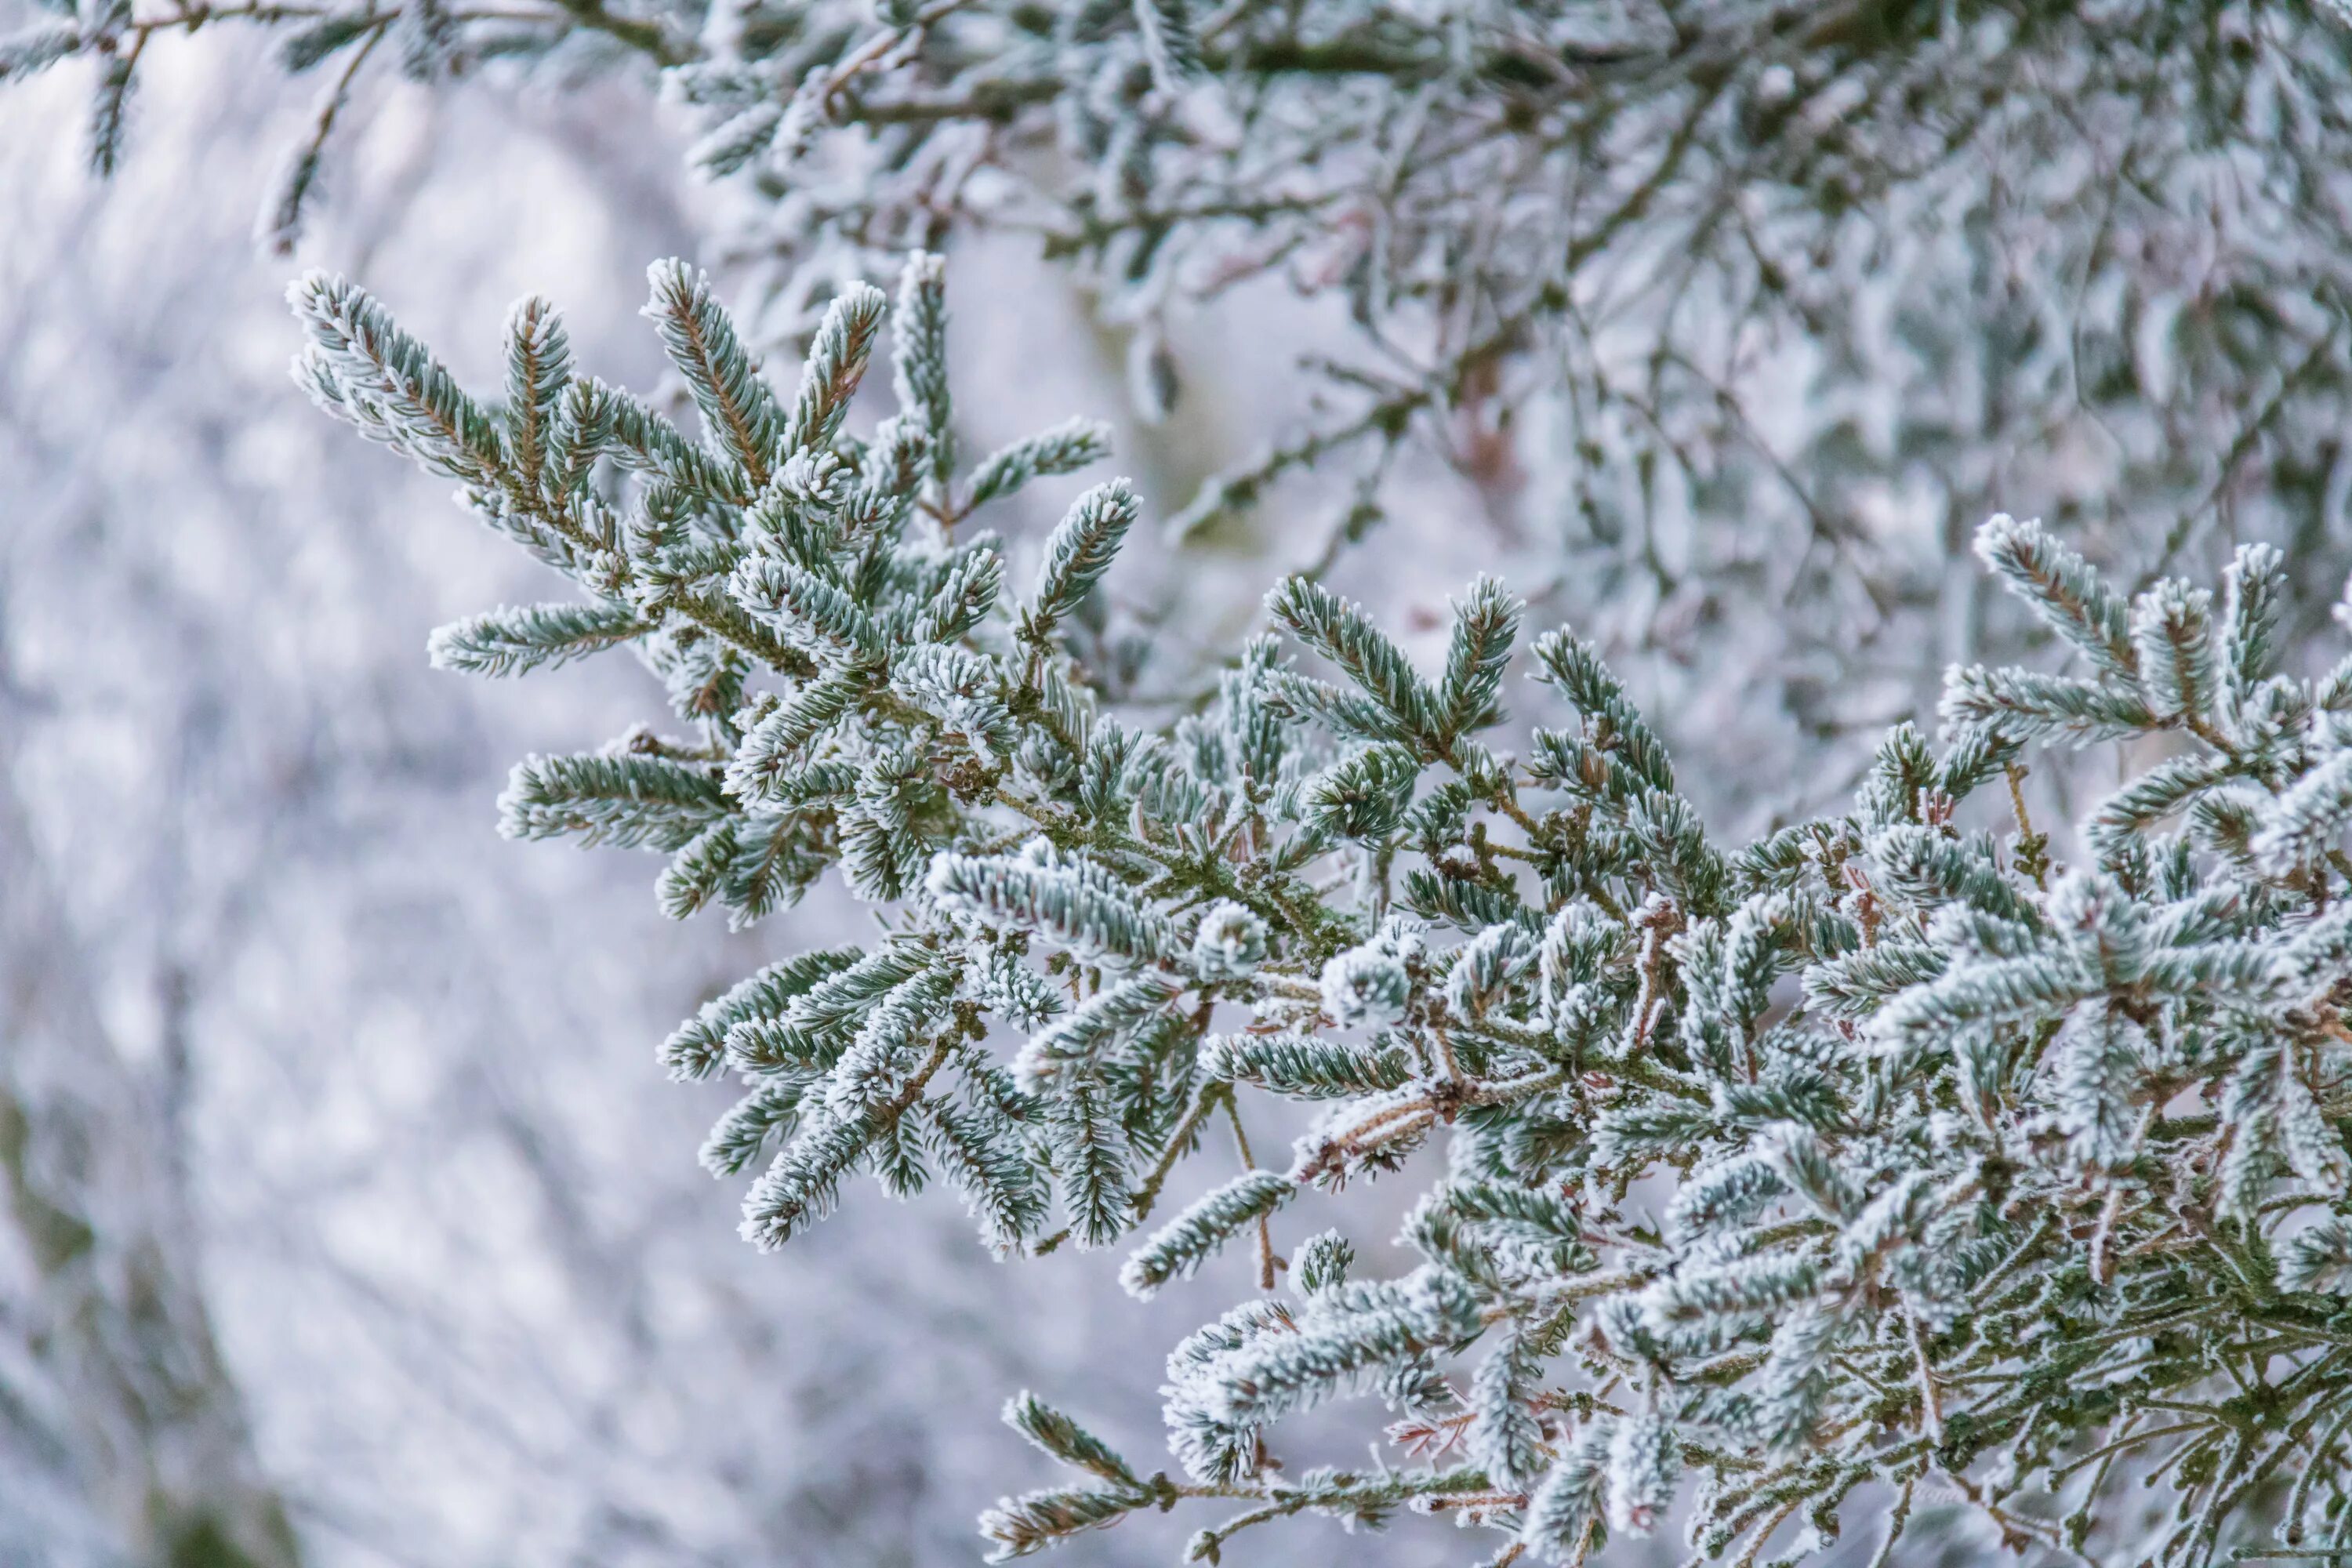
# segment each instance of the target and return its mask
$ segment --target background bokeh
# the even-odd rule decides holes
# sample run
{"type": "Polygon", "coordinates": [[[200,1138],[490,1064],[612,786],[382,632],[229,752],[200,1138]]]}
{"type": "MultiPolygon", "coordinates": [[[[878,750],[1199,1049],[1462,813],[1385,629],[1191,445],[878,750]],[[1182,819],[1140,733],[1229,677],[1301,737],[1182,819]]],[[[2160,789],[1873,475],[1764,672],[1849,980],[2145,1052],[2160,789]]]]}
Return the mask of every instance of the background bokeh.
{"type": "MultiPolygon", "coordinates": [[[[457,679],[425,666],[430,628],[549,584],[404,464],[319,416],[285,373],[297,337],[281,294],[301,266],[349,273],[480,385],[509,301],[539,291],[564,307],[578,359],[608,381],[656,389],[660,355],[638,309],[646,261],[677,254],[755,275],[759,226],[740,191],[681,174],[690,127],[636,78],[548,70],[433,90],[371,80],[296,258],[263,254],[251,220],[313,112],[247,38],[212,28],[143,67],[132,158],[104,185],[84,167],[84,74],[65,69],[0,93],[0,1142],[12,1211],[0,1233],[0,1563],[87,1568],[155,1561],[155,1500],[215,1511],[290,1565],[942,1564],[973,1560],[977,1510],[1049,1471],[997,1423],[1005,1395],[1033,1386],[1139,1454],[1156,1453],[1164,1348],[1244,1289],[1239,1261],[1142,1308],[1098,1256],[995,1266],[947,1199],[895,1209],[862,1187],[845,1218],[765,1258],[737,1240],[734,1199],[692,1157],[726,1090],[665,1082],[653,1051],[676,1019],[744,972],[867,917],[832,891],[750,932],[659,917],[648,858],[499,840],[492,803],[516,755],[588,747],[661,711],[657,683],[617,658],[512,684],[457,679]]],[[[1704,469],[1630,508],[1604,490],[1680,429],[1578,426],[1560,397],[1530,393],[1511,432],[1454,431],[1455,467],[1412,447],[1384,476],[1384,522],[1333,572],[1426,658],[1442,637],[1445,595],[1485,569],[1603,642],[1675,744],[1689,790],[1726,830],[1839,797],[1876,728],[1928,710],[1947,661],[2014,645],[1966,559],[1967,532],[1992,506],[2042,512],[2127,578],[2265,536],[2294,545],[2303,627],[2320,623],[2345,576],[2344,333],[2341,161],[2284,195],[2234,149],[2209,157],[2129,114],[2137,92],[2041,82],[2064,107],[1879,200],[1869,231],[1832,225],[1773,336],[1719,298],[1661,302],[1636,288],[1677,252],[1671,222],[1609,262],[1626,304],[1585,342],[1594,365],[1536,366],[1534,385],[1640,363],[1663,320],[1727,346],[1704,469]]],[[[1301,360],[1351,342],[1346,305],[1267,278],[1156,317],[1184,394],[1164,419],[1131,413],[1132,328],[1016,236],[952,248],[957,394],[971,451],[1078,412],[1116,420],[1118,458],[1162,516],[1302,412],[1301,360]]],[[[1116,617],[1162,650],[1135,692],[1145,707],[1182,700],[1279,570],[1321,555],[1351,481],[1303,479],[1185,546],[1141,538],[1109,582],[1116,617]]],[[[1484,1561],[1485,1547],[1425,1523],[1368,1542],[1310,1520],[1252,1541],[1250,1563],[1428,1564],[1484,1561]]],[[[1171,1560],[1189,1523],[1151,1520],[1083,1539],[1065,1557],[1094,1566],[1171,1560]]],[[[998,525],[1036,536],[1082,479],[1036,487],[998,525]]],[[[1369,1251],[1398,1194],[1350,1195],[1350,1228],[1369,1251]]],[[[1929,1529],[1906,1542],[1906,1562],[1978,1549],[1929,1529]]],[[[2064,777],[2032,786],[2063,816],[2064,777]]]]}

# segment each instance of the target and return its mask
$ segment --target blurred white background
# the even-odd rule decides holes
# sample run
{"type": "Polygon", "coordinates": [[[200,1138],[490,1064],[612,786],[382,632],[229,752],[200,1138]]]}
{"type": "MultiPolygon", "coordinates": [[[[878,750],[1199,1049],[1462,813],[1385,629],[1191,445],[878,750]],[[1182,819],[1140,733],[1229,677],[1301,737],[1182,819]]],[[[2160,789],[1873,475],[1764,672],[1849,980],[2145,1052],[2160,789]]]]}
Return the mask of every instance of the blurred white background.
{"type": "MultiPolygon", "coordinates": [[[[651,858],[500,841],[492,803],[518,755],[591,747],[662,711],[657,684],[618,658],[505,685],[430,671],[424,639],[445,620],[548,594],[539,568],[468,521],[441,486],[317,415],[285,372],[296,338],[282,290],[301,266],[347,272],[479,386],[510,300],[538,291],[563,308],[583,367],[643,391],[658,386],[658,348],[636,311],[654,258],[729,261],[737,198],[681,174],[682,131],[642,80],[558,78],[424,91],[380,72],[364,82],[299,256],[260,256],[251,223],[313,110],[250,38],[215,26],[142,65],[131,156],[109,185],[84,169],[85,61],[0,93],[0,1158],[14,1214],[0,1228],[0,1565],[226,1567],[198,1528],[214,1514],[257,1568],[970,1563],[979,1509],[1051,1471],[997,1423],[1003,1400],[1025,1385],[1156,1460],[1164,1350],[1247,1288],[1240,1259],[1140,1308],[1099,1256],[994,1266],[948,1198],[896,1210],[861,1184],[839,1221],[765,1258],[736,1238],[737,1184],[711,1184],[693,1154],[727,1090],[667,1083],[654,1048],[677,1018],[762,961],[835,939],[859,910],[830,894],[745,934],[659,917],[651,858]]],[[[1469,479],[1412,456],[1392,476],[1387,524],[1335,577],[1430,654],[1447,594],[1484,569],[1601,641],[1672,740],[1687,785],[1727,831],[1845,793],[1862,735],[1931,704],[1944,662],[1999,643],[1962,542],[1993,505],[2051,515],[2126,574],[2266,536],[2295,546],[2302,626],[2321,621],[2347,560],[2344,337],[2330,315],[2303,392],[2260,353],[2208,376],[2195,334],[2233,282],[2308,304],[2352,273],[2352,251],[2314,241],[2352,201],[2319,179],[2286,220],[2241,175],[2242,149],[2180,153],[2181,179],[2113,200],[2108,168],[2147,131],[2119,97],[2097,119],[2021,109],[2042,137],[1993,138],[1843,231],[1796,288],[1830,327],[1735,343],[1738,439],[1622,539],[1580,535],[1569,422],[1557,398],[1530,397],[1500,459],[1469,479]],[[2113,397],[2074,380],[2091,352],[2112,359],[2113,397]]],[[[1118,459],[1163,516],[1301,413],[1300,353],[1348,341],[1340,301],[1297,300],[1276,279],[1175,316],[1184,398],[1163,424],[1122,419],[1118,459]]],[[[949,284],[968,452],[1074,414],[1120,415],[1127,346],[1033,244],[958,247],[949,284]]],[[[1233,646],[1278,569],[1317,557],[1349,492],[1297,484],[1192,551],[1139,540],[1109,588],[1173,655],[1143,690],[1181,694],[1199,656],[1233,646]]],[[[1483,1561],[1492,1545],[1412,1523],[1370,1545],[1308,1520],[1252,1541],[1250,1563],[1423,1564],[1483,1561]]],[[[1091,1567],[1172,1560],[1195,1520],[1127,1524],[1063,1552],[1091,1567]]],[[[1095,475],[1041,487],[999,525],[1032,537],[1095,475]]],[[[1403,1192],[1350,1194],[1350,1236],[1370,1244],[1403,1192]]],[[[1638,358],[1655,323],[1631,308],[1594,349],[1638,358]]],[[[1604,260],[1635,294],[1670,228],[1604,260]]]]}

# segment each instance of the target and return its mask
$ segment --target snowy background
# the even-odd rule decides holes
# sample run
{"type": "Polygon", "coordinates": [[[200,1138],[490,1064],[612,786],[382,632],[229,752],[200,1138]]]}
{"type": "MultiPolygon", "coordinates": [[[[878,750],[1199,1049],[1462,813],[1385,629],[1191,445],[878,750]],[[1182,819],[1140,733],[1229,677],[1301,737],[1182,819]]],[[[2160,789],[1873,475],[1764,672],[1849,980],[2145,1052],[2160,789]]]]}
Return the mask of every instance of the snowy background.
{"type": "MultiPolygon", "coordinates": [[[[975,1560],[974,1514],[1049,1470],[997,1422],[1006,1394],[1028,1385],[1140,1455],[1156,1453],[1164,1348],[1244,1289],[1240,1260],[1139,1308],[1097,1256],[993,1266],[950,1199],[895,1209],[861,1186],[845,1218],[766,1258],[736,1238],[736,1189],[704,1177],[692,1154],[727,1091],[665,1082],[653,1051],[677,1018],[761,961],[825,941],[859,912],[829,896],[746,934],[659,917],[650,858],[499,839],[492,803],[517,755],[589,747],[660,712],[656,684],[617,658],[509,685],[434,673],[424,658],[433,626],[548,589],[530,563],[467,521],[440,486],[320,416],[289,379],[288,279],[315,264],[362,281],[478,385],[509,300],[537,291],[560,302],[584,367],[640,390],[657,384],[657,345],[637,314],[646,261],[671,254],[721,263],[732,198],[679,175],[680,128],[623,80],[367,91],[331,166],[331,201],[292,261],[257,255],[251,221],[310,107],[216,28],[143,67],[132,157],[109,186],[85,174],[79,69],[0,92],[0,1140],[14,1214],[0,1232],[0,1566],[122,1564],[151,1550],[124,1529],[148,1496],[207,1497],[247,1522],[282,1516],[304,1563],[340,1565],[940,1564],[975,1560]]],[[[1785,344],[1738,355],[1752,427],[1848,526],[1826,558],[1740,489],[1709,498],[1717,524],[1591,551],[1556,524],[1576,506],[1556,408],[1529,405],[1513,461],[1472,480],[1408,458],[1389,495],[1391,521],[1337,575],[1428,653],[1448,595],[1483,568],[1602,639],[1659,716],[1714,822],[1731,830],[1845,792],[1859,735],[1928,705],[1944,662],[1998,642],[1960,543],[1994,503],[2060,517],[2095,555],[2142,568],[2158,498],[2204,559],[2238,536],[2294,537],[2310,622],[2344,580],[2344,338],[2291,402],[2267,346],[2217,385],[2162,371],[2163,341],[2231,276],[2306,296],[2352,257],[2200,205],[2183,179],[2177,221],[2146,201],[2105,202],[2099,218],[2139,247],[2069,297],[2076,320],[2040,331],[2034,279],[2065,251],[1945,241],[1929,190],[1868,258],[1831,255],[1808,285],[1836,308],[1843,358],[1785,344]],[[2028,437],[2006,426],[2101,345],[2152,369],[2123,407],[2086,409],[2081,386],[2028,437]],[[2296,452],[2284,514],[2255,502],[2296,452]],[[1795,612],[1792,563],[1831,586],[1795,612]]],[[[1126,409],[1125,344],[1066,278],[1001,241],[957,251],[950,283],[968,450],[1066,416],[1126,409]]],[[[1117,461],[1163,514],[1297,412],[1300,353],[1345,341],[1341,310],[1266,283],[1178,321],[1183,401],[1157,426],[1124,419],[1117,461]]],[[[1347,494],[1297,488],[1192,550],[1141,542],[1110,580],[1116,601],[1177,653],[1162,691],[1182,690],[1185,651],[1229,647],[1279,567],[1316,556],[1347,494]]],[[[1480,1560],[1483,1548],[1426,1525],[1363,1543],[1311,1521],[1249,1542],[1249,1563],[1427,1564],[1480,1560]]],[[[1170,1562],[1192,1521],[1143,1520],[1064,1550],[1073,1565],[1170,1562]]],[[[2078,145],[2016,145],[2014,175],[2099,195],[2099,124],[2078,145]]],[[[1034,536],[1082,479],[1045,486],[1000,526],[1034,536]]]]}

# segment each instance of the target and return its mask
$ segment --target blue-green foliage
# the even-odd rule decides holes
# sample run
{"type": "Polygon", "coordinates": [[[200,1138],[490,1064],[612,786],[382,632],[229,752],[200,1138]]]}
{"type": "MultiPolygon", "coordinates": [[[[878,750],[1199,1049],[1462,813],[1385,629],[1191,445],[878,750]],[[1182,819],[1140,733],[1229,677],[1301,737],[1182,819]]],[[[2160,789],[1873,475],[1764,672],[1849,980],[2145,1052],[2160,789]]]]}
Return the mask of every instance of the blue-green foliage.
{"type": "MultiPolygon", "coordinates": [[[[1026,1395],[1009,1419],[1085,1483],[1006,1501],[984,1523],[1003,1556],[1185,1498],[1239,1498],[1245,1511],[1194,1539],[1206,1560],[1244,1523],[1307,1510],[1375,1525],[1401,1506],[1456,1514],[1538,1562],[1571,1562],[1682,1507],[1696,1550],[1750,1557],[1801,1516],[1826,1538],[1847,1495],[1960,1476],[2012,1539],[2080,1549],[2120,1452],[2158,1468],[2177,1508],[2145,1541],[2160,1563],[2203,1562],[2264,1517],[2291,1542],[2347,1539],[2344,1410],[2352,1403],[2352,1034],[2341,1016],[2352,967],[2352,730],[2337,715],[2347,680],[2279,675],[2283,557],[2246,549],[2217,597],[2170,581],[2126,596],[2033,525],[1995,519],[1980,548],[2079,660],[2074,673],[1954,669],[1938,746],[1906,724],[1890,733],[1853,808],[1730,847],[1711,840],[1650,728],[1593,647],[1562,630],[1536,639],[1529,684],[1507,682],[1522,606],[1491,581],[1468,589],[1434,679],[1343,598],[1299,578],[1268,596],[1273,619],[1311,659],[1254,640],[1201,712],[1150,731],[1107,710],[1071,637],[1139,508],[1117,481],[1081,495],[1025,570],[967,518],[980,501],[1093,451],[1057,436],[957,477],[937,264],[918,258],[900,291],[891,350],[900,407],[861,437],[846,418],[888,310],[872,289],[836,301],[789,403],[757,374],[699,277],[657,267],[652,314],[704,420],[698,437],[572,369],[544,306],[518,313],[505,405],[478,405],[358,290],[318,279],[295,291],[311,336],[300,373],[327,408],[463,484],[478,512],[577,584],[579,604],[498,612],[436,636],[442,663],[497,675],[625,644],[667,682],[679,731],[520,764],[503,805],[507,831],[657,849],[666,907],[758,922],[833,871],[881,921],[872,943],[787,956],[702,1008],[662,1049],[677,1077],[736,1076],[745,1091],[702,1151],[715,1173],[752,1169],[744,1234],[773,1247],[830,1214],[860,1173],[901,1196],[944,1178],[1002,1253],[1115,1245],[1156,1215],[1171,1173],[1196,1155],[1207,1192],[1133,1247],[1123,1278],[1138,1296],[1168,1292],[1230,1249],[1252,1250],[1263,1289],[1171,1352],[1165,1408],[1178,1469],[1151,1476],[1026,1395]],[[2067,862],[2020,819],[2024,746],[2128,736],[2149,765],[2091,811],[2067,862]],[[1424,1184],[1403,1226],[1410,1271],[1362,1278],[1342,1237],[1281,1239],[1291,1200],[1409,1170],[1424,1184]],[[1385,1404],[1408,1450],[1372,1471],[1276,1468],[1285,1419],[1356,1395],[1385,1404]],[[1316,1119],[1284,1157],[1234,1163],[1206,1134],[1262,1093],[1313,1104],[1316,1119]],[[1498,726],[1514,704],[1535,723],[1516,756],[1498,726]]],[[[1181,8],[1156,7],[1160,69],[1181,72],[1181,8]]]]}

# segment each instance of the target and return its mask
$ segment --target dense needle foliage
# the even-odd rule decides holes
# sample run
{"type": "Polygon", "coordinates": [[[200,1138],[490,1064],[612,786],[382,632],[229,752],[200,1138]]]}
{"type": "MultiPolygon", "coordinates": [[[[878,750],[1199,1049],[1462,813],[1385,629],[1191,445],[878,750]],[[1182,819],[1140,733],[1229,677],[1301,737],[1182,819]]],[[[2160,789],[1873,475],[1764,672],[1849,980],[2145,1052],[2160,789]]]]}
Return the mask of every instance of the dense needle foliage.
{"type": "Polygon", "coordinates": [[[1522,604],[1490,579],[1461,593],[1442,669],[1420,669],[1357,608],[1307,577],[1286,581],[1201,710],[1149,727],[1097,697],[1103,579],[1139,508],[1117,480],[1085,491],[1028,562],[973,515],[1018,486],[1097,461],[1101,432],[1074,422],[967,466],[951,438],[940,264],[918,255],[891,305],[862,285],[833,301],[792,393],[765,381],[699,274],[658,265],[647,312],[701,416],[698,436],[577,370],[543,301],[514,311],[501,396],[477,401],[359,289],[313,275],[292,296],[310,339],[297,373],[328,409],[461,485],[475,511],[573,583],[574,600],[493,612],[436,634],[443,666],[499,676],[624,646],[666,681],[680,733],[637,730],[598,752],[526,759],[501,802],[507,831],[656,849],[666,909],[759,921],[833,872],[880,922],[872,941],[783,955],[700,1010],[661,1049],[675,1077],[735,1077],[745,1092],[702,1149],[715,1173],[750,1173],[743,1234],[774,1248],[830,1215],[860,1173],[898,1196],[946,1184],[1001,1254],[1116,1247],[1133,1294],[1172,1290],[1225,1247],[1255,1251],[1259,1289],[1170,1352],[1166,1414],[1174,1468],[1150,1473],[1028,1394],[1006,1416],[1079,1479],[1000,1504],[982,1528],[1006,1557],[1145,1509],[1236,1504],[1192,1540],[1200,1561],[1253,1522],[1306,1511],[1372,1525],[1408,1508],[1500,1531],[1494,1561],[1572,1562],[1678,1512],[1701,1556],[1802,1558],[1866,1513],[1891,1546],[1917,1506],[1963,1497],[2016,1550],[2165,1564],[2352,1549],[2352,1037],[2340,1013],[2352,971],[2352,658],[2317,674],[2290,669],[2284,557],[2243,547],[2216,591],[2169,579],[2126,595],[2036,525],[1995,517],[1976,547],[2069,653],[2071,671],[1955,668],[1936,744],[1908,723],[1888,732],[1853,807],[1736,847],[1712,840],[1660,742],[1592,647],[1564,628],[1524,637],[1522,604]],[[1412,1184],[1410,1273],[1376,1278],[1340,1231],[1290,1234],[1289,1203],[1382,1178],[1412,1184]],[[2029,747],[2115,745],[2128,775],[2061,845],[2026,820],[2029,747]],[[1312,1104],[1312,1127],[1172,1214],[1162,1192],[1262,1095],[1312,1104]],[[1344,1397],[1394,1447],[1371,1468],[1280,1463],[1285,1418],[1344,1397]],[[862,435],[846,416],[887,330],[897,408],[862,435]]]}

